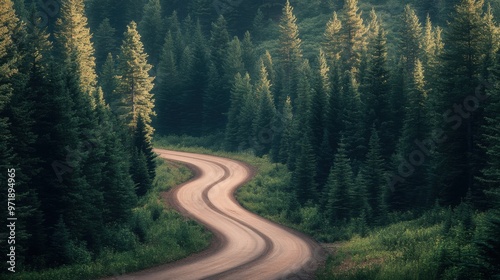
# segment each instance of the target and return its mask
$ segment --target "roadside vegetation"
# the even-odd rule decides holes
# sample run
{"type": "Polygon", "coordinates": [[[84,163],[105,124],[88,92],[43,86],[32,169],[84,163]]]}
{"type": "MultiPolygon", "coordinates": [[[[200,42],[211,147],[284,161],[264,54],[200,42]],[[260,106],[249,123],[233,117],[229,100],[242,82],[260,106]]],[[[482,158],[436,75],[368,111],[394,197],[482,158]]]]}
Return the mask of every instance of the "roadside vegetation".
{"type": "Polygon", "coordinates": [[[324,267],[317,271],[317,278],[322,280],[331,279],[399,279],[490,279],[496,271],[494,264],[488,262],[493,255],[483,254],[494,248],[488,236],[495,221],[493,212],[483,212],[475,210],[467,199],[455,208],[448,208],[435,205],[432,209],[420,214],[409,212],[390,213],[383,226],[370,227],[363,219],[354,219],[348,223],[336,225],[328,225],[321,209],[311,205],[301,206],[295,201],[290,187],[291,175],[285,165],[272,163],[267,156],[261,158],[249,153],[232,153],[220,151],[218,137],[214,135],[209,137],[170,136],[161,138],[156,141],[157,147],[182,151],[216,155],[243,161],[259,170],[255,178],[236,191],[236,198],[242,206],[252,212],[278,223],[308,234],[321,243],[330,254],[324,267]]]}
{"type": "Polygon", "coordinates": [[[75,257],[82,258],[82,263],[33,272],[23,272],[10,275],[8,279],[39,280],[49,280],[56,279],[60,280],[91,279],[137,271],[177,260],[204,249],[209,245],[212,235],[202,227],[194,222],[186,219],[172,209],[165,206],[159,194],[187,180],[192,176],[191,171],[182,165],[168,163],[161,159],[157,159],[157,175],[152,189],[141,199],[133,210],[130,227],[125,227],[109,238],[114,241],[114,246],[104,250],[90,262],[91,256],[80,254],[76,251],[72,252],[75,257]]]}

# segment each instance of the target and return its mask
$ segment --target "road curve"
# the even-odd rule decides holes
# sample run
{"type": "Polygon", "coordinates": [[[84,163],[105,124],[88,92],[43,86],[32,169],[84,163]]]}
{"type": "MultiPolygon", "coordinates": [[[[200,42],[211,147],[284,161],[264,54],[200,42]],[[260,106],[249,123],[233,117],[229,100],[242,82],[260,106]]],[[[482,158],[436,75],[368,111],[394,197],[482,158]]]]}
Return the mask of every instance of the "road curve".
{"type": "Polygon", "coordinates": [[[184,163],[196,172],[195,178],[173,189],[167,196],[168,203],[183,214],[200,222],[215,234],[215,239],[210,248],[204,252],[170,264],[127,275],[120,276],[112,279],[130,279],[153,280],[173,279],[177,280],[188,279],[254,279],[258,280],[273,279],[312,279],[315,268],[323,258],[322,250],[315,242],[303,235],[271,222],[244,209],[238,204],[233,195],[236,189],[253,177],[253,171],[249,166],[237,161],[213,156],[156,149],[155,152],[164,159],[184,163]]]}

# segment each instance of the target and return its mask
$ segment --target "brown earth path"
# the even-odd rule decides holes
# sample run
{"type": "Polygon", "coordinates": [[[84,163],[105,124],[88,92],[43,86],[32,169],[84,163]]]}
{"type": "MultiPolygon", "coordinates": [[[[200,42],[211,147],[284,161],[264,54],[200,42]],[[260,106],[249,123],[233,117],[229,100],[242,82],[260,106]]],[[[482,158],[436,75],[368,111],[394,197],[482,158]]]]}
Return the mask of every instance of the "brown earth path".
{"type": "Polygon", "coordinates": [[[235,190],[253,177],[255,172],[249,165],[234,160],[213,156],[156,149],[155,152],[165,159],[185,164],[195,172],[195,178],[175,188],[165,196],[169,204],[184,215],[194,219],[206,226],[216,236],[209,249],[176,262],[135,273],[115,277],[109,279],[136,279],[155,280],[172,279],[176,280],[191,279],[225,279],[236,280],[253,279],[257,280],[276,279],[313,279],[314,272],[318,265],[324,258],[324,252],[316,243],[304,235],[269,221],[242,208],[234,197],[235,190]]]}

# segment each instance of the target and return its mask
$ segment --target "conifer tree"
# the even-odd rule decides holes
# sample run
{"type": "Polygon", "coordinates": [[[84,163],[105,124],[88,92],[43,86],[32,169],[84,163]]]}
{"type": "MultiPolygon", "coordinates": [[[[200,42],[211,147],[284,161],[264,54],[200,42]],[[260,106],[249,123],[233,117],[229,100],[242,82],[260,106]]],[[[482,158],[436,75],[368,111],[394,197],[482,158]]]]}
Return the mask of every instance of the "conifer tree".
{"type": "Polygon", "coordinates": [[[302,43],[301,39],[299,37],[299,31],[296,23],[297,19],[293,13],[293,8],[288,0],[287,1],[282,11],[282,15],[280,21],[279,54],[281,89],[281,94],[278,98],[278,102],[283,102],[286,96],[290,96],[293,102],[296,97],[295,94],[296,86],[295,81],[297,77],[297,72],[303,56],[301,47],[302,43]]]}
{"type": "Polygon", "coordinates": [[[488,104],[485,109],[485,123],[482,138],[481,145],[485,151],[487,159],[486,164],[482,171],[481,182],[485,190],[495,190],[500,184],[500,93],[500,55],[497,53],[495,66],[491,69],[490,80],[492,83],[491,88],[488,89],[487,93],[490,99],[488,104]]]}
{"type": "Polygon", "coordinates": [[[483,114],[479,104],[466,101],[472,96],[482,95],[482,90],[476,91],[480,83],[480,76],[482,72],[486,54],[490,52],[485,44],[487,36],[490,36],[483,14],[483,0],[463,0],[456,7],[456,11],[446,31],[444,43],[446,47],[442,56],[442,68],[440,72],[441,80],[436,110],[440,112],[445,112],[445,117],[438,123],[438,127],[444,127],[444,133],[447,137],[446,145],[439,145],[438,150],[439,164],[434,172],[441,175],[435,183],[439,188],[440,198],[443,203],[458,204],[466,194],[469,189],[474,197],[481,194],[474,179],[483,164],[483,160],[478,156],[478,130],[483,123],[483,114]],[[453,111],[449,110],[452,105],[453,111]]]}
{"type": "MultiPolygon", "coordinates": [[[[230,84],[234,76],[234,72],[230,79],[226,75],[225,62],[228,58],[229,44],[230,41],[225,18],[221,15],[214,24],[212,22],[211,36],[209,41],[211,62],[209,65],[209,69],[208,73],[209,77],[207,86],[203,100],[203,126],[206,131],[211,131],[223,128],[226,124],[226,120],[225,115],[229,107],[230,93],[230,84]]],[[[240,57],[237,59],[241,60],[241,45],[240,48],[240,57]]]]}
{"type": "Polygon", "coordinates": [[[242,77],[240,73],[237,73],[235,77],[233,88],[231,94],[231,105],[228,114],[228,121],[227,126],[225,132],[225,146],[227,150],[232,151],[236,151],[239,147],[240,143],[239,141],[241,140],[238,134],[239,130],[239,122],[241,111],[244,106],[244,103],[248,96],[252,94],[252,87],[250,83],[250,75],[246,74],[242,77]]]}
{"type": "Polygon", "coordinates": [[[98,69],[102,69],[103,65],[107,58],[108,54],[116,54],[117,48],[116,33],[116,29],[112,27],[108,18],[106,18],[100,23],[99,27],[95,33],[94,37],[95,51],[96,62],[98,69]]]}
{"type": "Polygon", "coordinates": [[[155,114],[154,109],[154,101],[152,93],[154,77],[150,77],[149,72],[152,67],[147,61],[148,54],[144,53],[141,37],[137,31],[137,26],[135,22],[131,22],[128,26],[126,31],[118,60],[118,67],[117,72],[118,84],[114,94],[115,94],[117,102],[113,105],[115,112],[120,118],[132,131],[136,129],[139,116],[143,119],[146,125],[147,134],[147,139],[150,141],[154,130],[151,124],[152,118],[155,114]]]}
{"type": "MultiPolygon", "coordinates": [[[[182,98],[178,94],[182,84],[180,70],[177,64],[176,50],[174,46],[172,32],[169,31],[166,36],[160,57],[160,61],[158,65],[157,78],[157,85],[154,90],[158,117],[157,122],[155,126],[160,133],[174,133],[178,132],[179,118],[182,108],[182,98]]],[[[185,67],[189,68],[190,62],[186,61],[185,67]]]]}
{"type": "Polygon", "coordinates": [[[156,164],[155,160],[157,155],[153,151],[152,140],[148,138],[148,132],[146,124],[140,115],[139,117],[133,140],[134,148],[141,152],[145,156],[147,165],[148,173],[152,182],[154,181],[156,174],[156,164]]]}
{"type": "Polygon", "coordinates": [[[368,152],[362,169],[361,170],[361,175],[363,179],[363,183],[365,184],[367,193],[367,199],[370,209],[371,217],[374,224],[381,224],[387,212],[386,197],[386,185],[387,183],[385,173],[385,163],[382,157],[382,151],[380,145],[380,140],[378,136],[378,133],[373,126],[371,133],[368,152]]]}
{"type": "Polygon", "coordinates": [[[320,156],[319,149],[323,140],[324,129],[326,124],[327,111],[329,95],[331,90],[330,81],[330,70],[327,63],[327,59],[325,54],[321,49],[318,57],[319,67],[317,71],[317,77],[315,82],[313,94],[311,98],[311,117],[312,141],[313,146],[317,155],[320,156]]]}
{"type": "Polygon", "coordinates": [[[239,73],[242,75],[244,74],[245,66],[243,59],[243,54],[242,45],[239,39],[235,36],[229,44],[227,56],[224,62],[224,70],[225,80],[229,81],[233,80],[236,74],[239,73]]]}
{"type": "Polygon", "coordinates": [[[113,54],[109,53],[103,66],[102,71],[99,77],[99,85],[102,89],[103,93],[103,97],[106,103],[110,104],[114,103],[113,97],[113,93],[117,87],[116,70],[115,60],[113,58],[113,54]]]}
{"type": "Polygon", "coordinates": [[[354,177],[348,156],[345,144],[345,140],[342,138],[336,155],[335,156],[333,167],[331,170],[326,187],[328,195],[328,198],[326,206],[328,221],[332,224],[337,224],[350,219],[351,203],[351,194],[354,184],[354,177]]]}
{"type": "MultiPolygon", "coordinates": [[[[371,127],[374,123],[376,131],[380,131],[381,142],[385,144],[382,152],[385,159],[388,159],[392,154],[394,150],[395,139],[394,138],[395,132],[391,130],[392,125],[390,124],[391,120],[389,99],[390,91],[390,80],[387,62],[387,57],[386,34],[383,28],[377,27],[378,32],[369,47],[370,57],[370,62],[363,86],[365,94],[365,107],[366,113],[365,118],[365,127],[371,127]]],[[[366,134],[366,139],[369,139],[370,135],[366,134]]]]}
{"type": "Polygon", "coordinates": [[[334,12],[332,18],[327,22],[326,29],[324,34],[325,40],[323,47],[326,54],[329,60],[330,65],[332,66],[340,60],[341,55],[342,51],[341,44],[342,40],[341,35],[342,24],[338,17],[336,12],[334,12]]]}
{"type": "Polygon", "coordinates": [[[422,54],[422,27],[420,22],[414,10],[408,5],[406,5],[402,17],[401,28],[400,26],[399,35],[400,41],[398,47],[401,52],[402,59],[405,67],[406,74],[410,77],[413,72],[413,67],[415,66],[416,60],[421,58],[422,54]]]}
{"type": "Polygon", "coordinates": [[[346,71],[354,71],[357,80],[357,75],[361,62],[362,51],[366,43],[364,37],[366,32],[366,28],[363,23],[363,19],[361,17],[361,12],[358,12],[359,9],[357,0],[345,0],[342,12],[342,30],[341,28],[343,50],[342,55],[342,60],[344,64],[343,72],[346,71]]]}
{"type": "Polygon", "coordinates": [[[342,104],[341,117],[343,130],[342,133],[345,138],[345,148],[347,151],[349,157],[355,165],[362,159],[366,151],[366,145],[364,137],[365,133],[364,132],[365,127],[362,121],[358,121],[362,118],[362,106],[357,82],[355,80],[354,73],[346,72],[344,78],[344,85],[341,104],[342,104]]]}
{"type": "Polygon", "coordinates": [[[96,89],[97,80],[95,59],[94,55],[95,51],[92,43],[90,30],[87,24],[87,19],[85,15],[85,9],[84,0],[66,0],[61,3],[60,17],[57,21],[57,31],[55,35],[58,43],[58,47],[63,59],[67,65],[74,63],[79,77],[79,83],[82,90],[92,96],[96,89]]]}
{"type": "MultiPolygon", "coordinates": [[[[257,57],[255,49],[250,32],[246,31],[248,32],[245,32],[244,38],[241,44],[242,52],[242,58],[245,69],[252,76],[255,72],[256,74],[256,68],[257,57]]],[[[272,75],[270,75],[272,83],[273,82],[272,75]]],[[[269,67],[267,64],[266,67],[268,67],[268,71],[269,71],[269,67]]]]}
{"type": "Polygon", "coordinates": [[[160,50],[165,36],[164,27],[164,22],[162,16],[162,9],[161,5],[160,0],[149,0],[144,7],[143,16],[137,27],[142,39],[144,46],[145,52],[149,54],[149,60],[151,64],[156,65],[158,61],[160,54],[160,50]]]}
{"type": "Polygon", "coordinates": [[[272,130],[272,125],[276,114],[276,110],[273,96],[271,90],[271,84],[268,78],[268,74],[263,62],[261,60],[261,68],[259,80],[255,86],[255,90],[259,101],[259,104],[256,117],[253,125],[253,129],[256,153],[259,157],[269,153],[272,145],[272,138],[274,137],[274,133],[272,130]]]}
{"type": "Polygon", "coordinates": [[[292,187],[295,192],[298,201],[303,205],[309,202],[315,203],[317,199],[316,186],[315,182],[316,174],[316,158],[313,147],[309,141],[310,137],[310,129],[305,128],[301,135],[302,136],[297,144],[297,154],[295,158],[296,162],[294,163],[295,168],[293,172],[291,181],[292,187]]]}
{"type": "Polygon", "coordinates": [[[238,149],[240,150],[255,149],[254,136],[254,123],[256,119],[259,106],[259,99],[257,96],[256,90],[255,89],[249,93],[251,94],[246,95],[243,100],[243,104],[241,110],[238,120],[238,133],[239,145],[238,149]]]}
{"type": "Polygon", "coordinates": [[[283,128],[282,129],[280,136],[275,138],[276,144],[273,151],[273,160],[281,163],[286,164],[289,156],[290,150],[291,145],[292,147],[293,125],[293,112],[292,103],[290,97],[287,98],[284,105],[282,111],[281,116],[276,115],[279,117],[278,121],[280,122],[279,127],[283,128]]]}

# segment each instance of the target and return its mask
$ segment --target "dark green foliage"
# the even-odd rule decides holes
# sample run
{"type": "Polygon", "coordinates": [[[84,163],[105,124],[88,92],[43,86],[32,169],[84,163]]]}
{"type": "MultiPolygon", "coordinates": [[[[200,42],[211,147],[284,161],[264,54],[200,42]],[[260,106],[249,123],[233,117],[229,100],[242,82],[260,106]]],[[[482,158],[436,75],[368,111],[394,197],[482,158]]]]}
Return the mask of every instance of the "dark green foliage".
{"type": "Polygon", "coordinates": [[[164,22],[162,16],[162,8],[159,0],[149,0],[145,6],[142,19],[138,25],[138,30],[141,35],[144,46],[145,52],[149,54],[149,62],[156,66],[161,52],[158,50],[160,50],[164,40],[164,22]]]}
{"type": "Polygon", "coordinates": [[[133,140],[133,147],[143,154],[146,159],[148,172],[151,182],[153,182],[155,178],[156,174],[156,165],[155,161],[156,155],[153,150],[153,146],[151,141],[148,137],[147,127],[142,117],[139,117],[133,140]]]}
{"type": "Polygon", "coordinates": [[[262,156],[269,153],[271,149],[275,131],[273,131],[272,125],[276,115],[276,110],[273,96],[271,90],[271,85],[268,77],[268,73],[262,61],[261,64],[260,78],[255,87],[255,93],[259,102],[257,109],[256,117],[253,124],[254,146],[255,151],[258,156],[262,156]]]}
{"type": "Polygon", "coordinates": [[[355,183],[350,161],[347,155],[345,140],[342,139],[339,146],[328,180],[326,187],[328,198],[326,206],[326,212],[328,221],[333,225],[345,222],[351,218],[351,214],[352,194],[355,183]]]}
{"type": "Polygon", "coordinates": [[[297,197],[297,200],[303,205],[309,202],[316,203],[317,197],[315,178],[316,161],[313,147],[309,141],[311,132],[307,130],[300,135],[300,142],[297,143],[297,148],[298,155],[296,155],[295,169],[293,172],[291,181],[292,187],[297,197]]]}
{"type": "Polygon", "coordinates": [[[370,220],[372,224],[382,224],[387,214],[386,193],[389,192],[386,180],[386,172],[384,168],[385,164],[381,151],[381,143],[376,129],[372,128],[368,152],[363,166],[360,173],[362,178],[362,184],[366,186],[367,200],[370,210],[370,220]]]}
{"type": "Polygon", "coordinates": [[[105,18],[100,24],[93,37],[94,41],[96,62],[98,69],[104,68],[105,63],[109,54],[117,54],[117,49],[118,49],[116,37],[116,29],[112,27],[108,18],[105,18]]]}
{"type": "Polygon", "coordinates": [[[483,1],[463,0],[457,7],[453,19],[446,30],[444,43],[446,47],[442,56],[442,63],[438,101],[436,108],[443,116],[439,121],[438,126],[443,129],[447,139],[446,144],[438,147],[440,161],[435,172],[441,175],[436,184],[439,188],[440,198],[444,203],[458,204],[470,188],[474,196],[479,194],[478,186],[473,178],[478,175],[479,169],[484,163],[484,159],[474,156],[478,154],[478,130],[484,122],[482,106],[484,101],[480,77],[485,57],[488,51],[485,38],[489,34],[483,15],[483,1]]]}
{"type": "Polygon", "coordinates": [[[225,141],[225,146],[227,150],[232,151],[237,151],[240,146],[240,143],[242,140],[239,134],[240,126],[239,128],[240,115],[242,114],[241,110],[245,105],[245,101],[253,94],[252,89],[250,82],[250,77],[247,73],[243,78],[239,73],[236,75],[232,91],[231,100],[231,105],[228,114],[228,123],[226,128],[225,141]]]}

